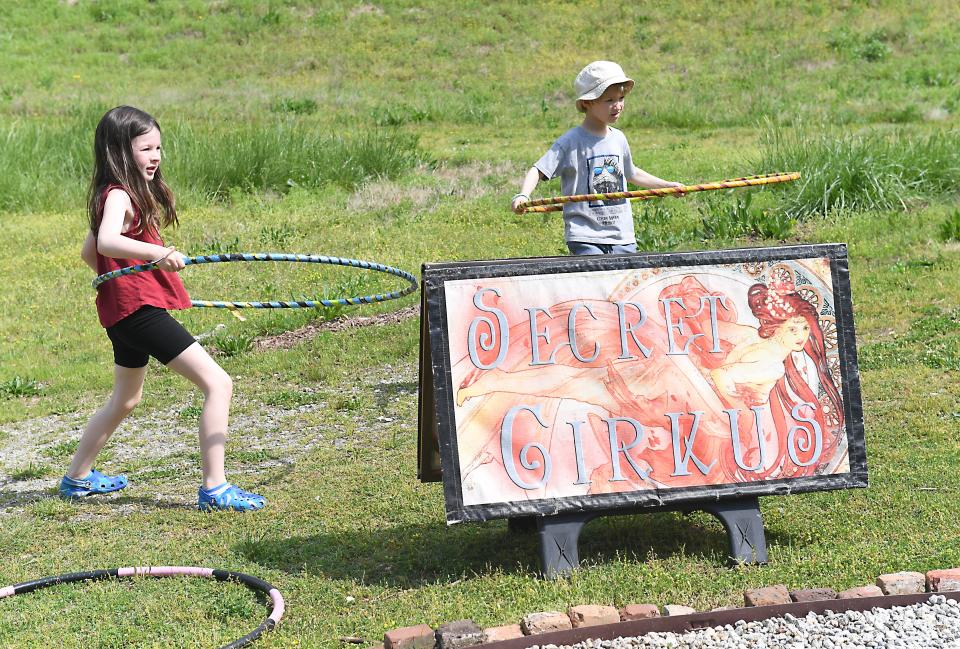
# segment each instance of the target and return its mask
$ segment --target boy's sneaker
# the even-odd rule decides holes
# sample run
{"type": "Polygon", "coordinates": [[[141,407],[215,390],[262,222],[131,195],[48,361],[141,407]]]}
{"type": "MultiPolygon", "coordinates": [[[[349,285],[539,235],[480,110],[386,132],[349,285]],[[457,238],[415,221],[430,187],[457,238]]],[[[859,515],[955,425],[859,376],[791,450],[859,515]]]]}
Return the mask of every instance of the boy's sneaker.
{"type": "Polygon", "coordinates": [[[198,491],[198,509],[202,511],[225,510],[242,511],[240,512],[260,510],[265,506],[265,499],[260,495],[245,491],[229,483],[224,484],[208,489],[201,487],[198,491]]]}
{"type": "Polygon", "coordinates": [[[95,494],[104,494],[124,489],[128,484],[128,478],[123,474],[112,476],[103,474],[94,469],[84,479],[74,479],[65,475],[62,479],[59,486],[59,494],[65,498],[81,498],[95,494]]]}

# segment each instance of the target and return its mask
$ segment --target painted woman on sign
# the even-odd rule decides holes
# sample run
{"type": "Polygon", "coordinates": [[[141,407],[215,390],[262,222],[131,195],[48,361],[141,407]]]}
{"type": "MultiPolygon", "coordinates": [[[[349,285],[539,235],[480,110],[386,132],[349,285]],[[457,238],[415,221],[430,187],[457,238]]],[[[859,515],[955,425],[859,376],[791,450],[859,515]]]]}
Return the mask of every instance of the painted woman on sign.
{"type": "MultiPolygon", "coordinates": [[[[470,374],[456,393],[458,407],[475,397],[505,395],[551,401],[574,400],[594,407],[584,419],[581,448],[587,449],[581,464],[589,466],[589,482],[581,476],[577,484],[589,484],[588,493],[728,483],[807,476],[837,469],[842,427],[842,399],[828,368],[824,337],[815,307],[797,292],[791,280],[749,285],[745,301],[759,326],[739,323],[734,300],[715,291],[710,293],[693,275],[660,290],[658,304],[671,304],[662,323],[649,320],[632,332],[637,351],[628,358],[598,355],[587,363],[577,349],[622,349],[623,334],[597,304],[576,328],[576,342],[556,350],[554,366],[524,369],[524,362],[509,358],[530,350],[511,350],[502,368],[470,374]],[[712,312],[703,305],[711,301],[722,306],[712,312]],[[641,424],[640,430],[626,419],[641,424]]],[[[573,303],[552,305],[544,339],[559,340],[567,328],[573,303]]],[[[466,468],[498,460],[499,442],[491,438],[483,449],[474,447],[466,468]]],[[[527,436],[544,431],[534,425],[527,436]]],[[[550,440],[548,448],[559,448],[557,440],[550,440]]]]}

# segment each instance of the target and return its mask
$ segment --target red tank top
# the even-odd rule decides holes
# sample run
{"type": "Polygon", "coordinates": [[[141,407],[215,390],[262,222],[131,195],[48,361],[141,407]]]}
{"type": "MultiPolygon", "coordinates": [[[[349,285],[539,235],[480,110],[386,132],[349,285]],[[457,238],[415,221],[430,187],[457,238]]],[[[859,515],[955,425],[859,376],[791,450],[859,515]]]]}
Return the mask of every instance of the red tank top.
{"type": "MultiPolygon", "coordinates": [[[[117,277],[101,284],[97,289],[96,305],[100,322],[104,328],[110,327],[144,306],[148,305],[166,309],[186,309],[192,305],[178,273],[155,270],[117,277]]],[[[134,219],[129,230],[122,234],[132,239],[162,246],[163,242],[158,233],[151,228],[144,228],[140,231],[141,220],[139,208],[133,203],[134,219]]],[[[130,259],[117,259],[103,256],[98,251],[96,262],[98,275],[129,266],[145,263],[152,260],[130,259]]],[[[99,204],[98,227],[107,195],[113,189],[125,189],[119,185],[110,185],[103,190],[99,204]]]]}

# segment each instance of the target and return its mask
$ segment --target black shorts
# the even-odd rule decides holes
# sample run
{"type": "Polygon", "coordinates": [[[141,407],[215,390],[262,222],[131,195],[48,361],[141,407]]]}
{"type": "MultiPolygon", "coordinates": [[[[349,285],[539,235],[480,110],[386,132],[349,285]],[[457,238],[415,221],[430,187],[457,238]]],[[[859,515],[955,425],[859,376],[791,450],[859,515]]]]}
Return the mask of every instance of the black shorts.
{"type": "Polygon", "coordinates": [[[113,345],[115,363],[121,367],[132,368],[140,368],[146,366],[150,356],[154,356],[157,360],[166,365],[196,341],[190,333],[164,309],[147,305],[105,330],[113,345]]]}

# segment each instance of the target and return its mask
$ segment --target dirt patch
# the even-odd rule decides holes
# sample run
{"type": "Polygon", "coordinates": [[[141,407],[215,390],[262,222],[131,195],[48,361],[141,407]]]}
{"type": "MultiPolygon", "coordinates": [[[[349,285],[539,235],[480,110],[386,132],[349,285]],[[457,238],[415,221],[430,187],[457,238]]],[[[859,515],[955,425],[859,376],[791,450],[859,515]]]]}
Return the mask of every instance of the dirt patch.
{"type": "Polygon", "coordinates": [[[329,321],[310,323],[296,330],[285,332],[278,335],[254,340],[253,347],[259,350],[288,349],[311,339],[321,332],[335,332],[358,327],[369,326],[378,326],[397,323],[419,315],[419,305],[412,305],[402,309],[374,316],[342,317],[329,321]]]}
{"type": "Polygon", "coordinates": [[[413,208],[434,210],[439,200],[438,194],[434,189],[424,186],[406,187],[392,181],[381,180],[364,184],[359,190],[348,199],[347,204],[348,209],[352,211],[368,211],[398,206],[405,201],[409,201],[413,208]]]}

